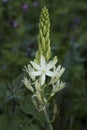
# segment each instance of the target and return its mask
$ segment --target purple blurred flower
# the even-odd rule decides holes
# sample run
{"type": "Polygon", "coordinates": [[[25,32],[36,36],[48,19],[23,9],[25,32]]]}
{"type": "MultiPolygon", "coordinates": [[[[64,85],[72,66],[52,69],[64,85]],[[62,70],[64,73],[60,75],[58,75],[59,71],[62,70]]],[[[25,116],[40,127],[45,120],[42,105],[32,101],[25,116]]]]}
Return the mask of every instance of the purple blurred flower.
{"type": "Polygon", "coordinates": [[[25,11],[27,11],[29,7],[28,4],[24,3],[23,5],[22,3],[22,9],[25,11]]]}
{"type": "Polygon", "coordinates": [[[2,0],[2,2],[7,3],[9,1],[7,0],[2,0]]]}
{"type": "Polygon", "coordinates": [[[34,7],[37,7],[38,6],[38,2],[36,1],[34,1],[33,4],[34,7]]]}
{"type": "Polygon", "coordinates": [[[18,23],[14,20],[11,20],[10,23],[13,28],[17,28],[18,27],[18,23]]]}
{"type": "Polygon", "coordinates": [[[73,21],[75,24],[79,24],[81,20],[80,17],[79,18],[78,16],[74,18],[73,21]]]}
{"type": "Polygon", "coordinates": [[[12,26],[13,28],[17,28],[18,26],[17,22],[15,21],[13,21],[13,25],[12,26]]]}

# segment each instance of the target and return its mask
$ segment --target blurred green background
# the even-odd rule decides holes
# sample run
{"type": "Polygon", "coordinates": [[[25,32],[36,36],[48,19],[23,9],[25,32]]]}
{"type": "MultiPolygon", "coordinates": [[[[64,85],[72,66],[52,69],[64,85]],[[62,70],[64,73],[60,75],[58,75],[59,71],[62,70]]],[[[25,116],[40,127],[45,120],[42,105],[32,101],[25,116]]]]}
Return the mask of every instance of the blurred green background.
{"type": "MultiPolygon", "coordinates": [[[[57,55],[59,60],[59,64],[61,63],[66,69],[66,70],[62,78],[62,80],[66,82],[66,87],[55,96],[55,101],[58,107],[57,112],[53,114],[55,108],[51,108],[52,112],[50,115],[56,116],[55,120],[53,123],[54,130],[87,130],[87,88],[86,84],[87,76],[87,21],[87,0],[44,0],[0,0],[0,130],[43,130],[42,125],[40,125],[39,122],[42,124],[43,120],[39,113],[35,111],[32,103],[30,97],[31,93],[24,87],[21,81],[24,75],[23,71],[22,73],[23,66],[30,62],[29,60],[34,58],[37,48],[37,44],[38,26],[41,9],[44,5],[49,9],[51,25],[51,45],[53,56],[57,55]]],[[[52,103],[53,105],[53,100],[52,103]]]]}

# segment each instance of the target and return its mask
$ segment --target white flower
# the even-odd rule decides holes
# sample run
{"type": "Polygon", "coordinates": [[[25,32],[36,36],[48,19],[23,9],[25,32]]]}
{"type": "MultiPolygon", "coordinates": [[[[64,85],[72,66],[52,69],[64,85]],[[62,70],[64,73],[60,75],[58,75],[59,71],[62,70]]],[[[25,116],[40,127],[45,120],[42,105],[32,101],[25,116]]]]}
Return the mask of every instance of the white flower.
{"type": "Polygon", "coordinates": [[[35,80],[35,76],[33,76],[30,72],[34,71],[34,70],[30,64],[28,64],[27,67],[25,65],[23,71],[26,71],[28,73],[32,80],[35,80]]]}
{"type": "Polygon", "coordinates": [[[33,68],[35,68],[35,71],[31,71],[30,74],[34,76],[40,76],[40,82],[42,86],[45,82],[46,78],[46,76],[53,77],[57,74],[56,73],[50,70],[53,68],[57,62],[57,58],[55,58],[47,64],[45,59],[43,55],[41,55],[40,64],[39,66],[37,63],[30,61],[31,65],[32,63],[33,68]]]}
{"type": "Polygon", "coordinates": [[[22,81],[25,85],[30,91],[34,92],[34,90],[30,83],[30,82],[25,76],[24,79],[22,81]]]}
{"type": "Polygon", "coordinates": [[[57,74],[55,76],[51,78],[51,82],[52,84],[58,81],[62,75],[64,73],[65,69],[64,67],[61,67],[61,65],[58,65],[57,69],[55,66],[54,68],[54,72],[57,74]]]}
{"type": "Polygon", "coordinates": [[[65,87],[65,82],[64,84],[61,80],[61,83],[59,79],[55,85],[53,83],[53,89],[51,94],[52,96],[59,91],[65,87]]]}

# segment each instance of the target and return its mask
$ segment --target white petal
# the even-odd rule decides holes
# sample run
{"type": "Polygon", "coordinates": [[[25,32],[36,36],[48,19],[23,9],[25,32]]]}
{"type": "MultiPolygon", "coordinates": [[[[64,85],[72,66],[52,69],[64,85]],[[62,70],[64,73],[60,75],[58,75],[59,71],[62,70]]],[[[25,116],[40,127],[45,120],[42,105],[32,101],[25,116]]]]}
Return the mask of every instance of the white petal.
{"type": "Polygon", "coordinates": [[[58,65],[57,69],[56,67],[57,72],[59,72],[61,68],[61,65],[58,65]]]}
{"type": "Polygon", "coordinates": [[[41,75],[41,71],[34,71],[29,73],[34,76],[38,76],[41,75]]]}
{"type": "Polygon", "coordinates": [[[41,77],[41,84],[42,86],[45,82],[45,75],[44,73],[41,77]]]}
{"type": "Polygon", "coordinates": [[[28,89],[32,91],[33,93],[34,91],[34,90],[30,83],[30,82],[25,76],[24,79],[22,81],[28,89]]]}
{"type": "Polygon", "coordinates": [[[34,71],[33,67],[29,64],[28,63],[27,67],[29,71],[29,72],[34,71]]]}
{"type": "Polygon", "coordinates": [[[41,57],[40,63],[42,68],[45,68],[46,65],[45,58],[42,54],[41,57]]]}
{"type": "Polygon", "coordinates": [[[65,70],[66,69],[62,67],[60,71],[59,72],[61,76],[64,72],[65,70]]]}
{"type": "Polygon", "coordinates": [[[55,70],[56,75],[59,79],[61,77],[65,70],[66,69],[62,67],[59,71],[57,71],[55,70]]]}
{"type": "Polygon", "coordinates": [[[36,70],[40,70],[40,66],[34,62],[30,61],[30,62],[32,65],[36,70]]]}
{"type": "Polygon", "coordinates": [[[55,61],[51,61],[47,64],[47,68],[48,70],[54,67],[57,62],[57,59],[53,60],[55,61]]]}
{"type": "Polygon", "coordinates": [[[47,70],[46,75],[50,77],[53,77],[57,74],[51,71],[48,71],[47,70]]]}
{"type": "Polygon", "coordinates": [[[28,74],[29,69],[28,71],[27,65],[26,67],[25,65],[23,71],[26,71],[28,74]]]}
{"type": "Polygon", "coordinates": [[[35,80],[35,76],[31,74],[31,71],[29,74],[30,78],[34,81],[35,80]]]}
{"type": "Polygon", "coordinates": [[[57,83],[54,89],[53,88],[53,93],[55,93],[59,91],[65,87],[65,83],[61,82],[62,83],[57,83]]]}

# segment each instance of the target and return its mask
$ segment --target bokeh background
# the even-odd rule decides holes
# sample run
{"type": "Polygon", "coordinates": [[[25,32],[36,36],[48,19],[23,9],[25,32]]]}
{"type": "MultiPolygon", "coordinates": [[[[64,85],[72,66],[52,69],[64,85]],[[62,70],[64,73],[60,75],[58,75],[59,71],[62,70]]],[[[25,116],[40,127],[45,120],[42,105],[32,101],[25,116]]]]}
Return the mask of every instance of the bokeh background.
{"type": "Polygon", "coordinates": [[[34,58],[37,48],[37,44],[38,26],[41,9],[44,5],[49,9],[51,25],[51,40],[52,56],[57,55],[59,60],[59,64],[61,63],[66,69],[66,70],[62,78],[62,80],[66,82],[66,87],[61,91],[55,95],[55,99],[54,108],[51,108],[52,112],[50,117],[55,116],[55,120],[53,123],[54,130],[87,130],[87,88],[86,84],[87,76],[87,21],[87,0],[48,0],[44,1],[38,0],[0,0],[0,130],[43,130],[43,129],[39,122],[42,124],[43,120],[39,113],[35,111],[32,103],[30,97],[31,93],[24,87],[21,81],[24,75],[22,70],[24,65],[26,65],[30,60],[34,58]],[[55,108],[55,102],[57,105],[57,109],[55,113],[56,106],[55,108]]]}

